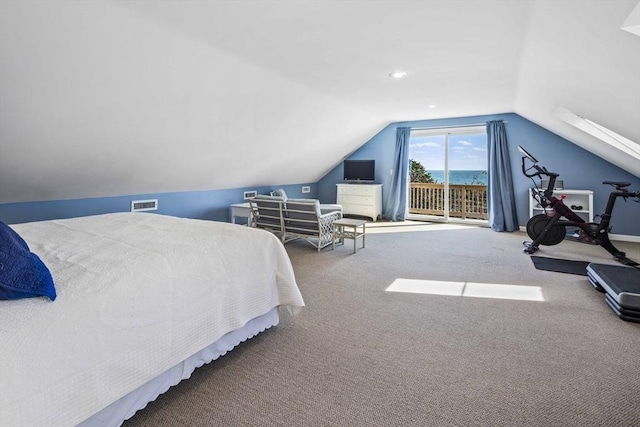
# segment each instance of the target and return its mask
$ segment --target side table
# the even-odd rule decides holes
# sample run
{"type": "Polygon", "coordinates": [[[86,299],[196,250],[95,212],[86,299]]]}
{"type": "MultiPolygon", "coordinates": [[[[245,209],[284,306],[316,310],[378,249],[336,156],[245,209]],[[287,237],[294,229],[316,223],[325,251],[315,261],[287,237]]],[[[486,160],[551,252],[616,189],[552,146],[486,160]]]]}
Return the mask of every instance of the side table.
{"type": "Polygon", "coordinates": [[[353,239],[354,244],[353,253],[356,253],[356,245],[357,239],[362,238],[362,249],[365,245],[366,221],[358,219],[349,219],[343,218],[333,222],[332,249],[335,249],[335,241],[337,237],[340,241],[340,243],[344,244],[344,238],[353,239]],[[358,230],[360,226],[362,230],[358,230]]]}
{"type": "Polygon", "coordinates": [[[247,218],[247,226],[250,227],[252,226],[252,215],[250,203],[247,202],[245,203],[232,204],[230,208],[231,212],[231,223],[235,224],[235,217],[242,217],[247,218]]]}

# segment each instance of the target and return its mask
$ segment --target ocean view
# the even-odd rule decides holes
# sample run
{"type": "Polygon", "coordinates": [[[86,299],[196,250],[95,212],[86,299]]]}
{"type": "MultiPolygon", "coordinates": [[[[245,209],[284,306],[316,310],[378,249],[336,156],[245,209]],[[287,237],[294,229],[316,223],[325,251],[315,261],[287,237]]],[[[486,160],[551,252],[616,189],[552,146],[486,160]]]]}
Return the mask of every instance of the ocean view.
{"type": "MultiPolygon", "coordinates": [[[[461,185],[468,184],[487,185],[488,174],[487,171],[479,170],[449,170],[449,183],[461,185]]],[[[444,183],[444,170],[427,170],[431,175],[434,180],[438,183],[444,183]]]]}

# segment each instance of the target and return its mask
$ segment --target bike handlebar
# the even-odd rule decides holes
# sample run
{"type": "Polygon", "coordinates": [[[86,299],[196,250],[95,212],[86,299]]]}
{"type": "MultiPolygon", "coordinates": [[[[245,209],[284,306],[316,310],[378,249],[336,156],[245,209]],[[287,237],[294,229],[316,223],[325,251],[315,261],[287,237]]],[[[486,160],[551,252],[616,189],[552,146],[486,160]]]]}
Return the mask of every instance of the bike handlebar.
{"type": "MultiPolygon", "coordinates": [[[[522,171],[525,176],[531,178],[544,175],[550,178],[548,187],[545,190],[545,195],[550,198],[555,184],[555,180],[560,174],[548,171],[545,166],[539,166],[537,163],[537,159],[527,152],[523,147],[519,146],[518,149],[523,155],[521,159],[522,163],[522,171]],[[532,162],[532,166],[528,168],[525,167],[525,158],[532,162]],[[536,171],[533,173],[528,173],[532,168],[536,171]]],[[[628,191],[625,187],[629,186],[630,182],[604,181],[603,184],[612,185],[617,190],[611,193],[616,197],[637,198],[640,202],[640,191],[628,191]]]]}
{"type": "Polygon", "coordinates": [[[525,168],[525,161],[528,157],[522,156],[522,171],[524,175],[530,178],[543,175],[551,177],[558,177],[560,174],[548,171],[543,165],[542,167],[535,163],[529,168],[525,168]],[[527,171],[533,167],[536,171],[535,173],[528,173],[527,171]]]}

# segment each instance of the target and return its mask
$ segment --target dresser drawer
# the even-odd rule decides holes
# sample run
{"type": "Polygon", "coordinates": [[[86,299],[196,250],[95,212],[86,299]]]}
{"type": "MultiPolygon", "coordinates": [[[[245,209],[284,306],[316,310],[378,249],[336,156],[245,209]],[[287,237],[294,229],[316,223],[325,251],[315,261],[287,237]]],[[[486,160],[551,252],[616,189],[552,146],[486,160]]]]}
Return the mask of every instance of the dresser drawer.
{"type": "Polygon", "coordinates": [[[374,197],[370,196],[349,195],[339,194],[337,198],[337,203],[341,205],[364,205],[373,206],[374,202],[374,197]]]}
{"type": "Polygon", "coordinates": [[[357,184],[347,186],[338,186],[338,194],[351,195],[366,195],[373,196],[376,190],[374,187],[368,186],[361,186],[357,184]]]}
{"type": "Polygon", "coordinates": [[[354,204],[344,204],[343,207],[343,213],[346,214],[359,215],[363,216],[370,217],[375,220],[377,216],[377,214],[373,206],[360,205],[354,204]]]}

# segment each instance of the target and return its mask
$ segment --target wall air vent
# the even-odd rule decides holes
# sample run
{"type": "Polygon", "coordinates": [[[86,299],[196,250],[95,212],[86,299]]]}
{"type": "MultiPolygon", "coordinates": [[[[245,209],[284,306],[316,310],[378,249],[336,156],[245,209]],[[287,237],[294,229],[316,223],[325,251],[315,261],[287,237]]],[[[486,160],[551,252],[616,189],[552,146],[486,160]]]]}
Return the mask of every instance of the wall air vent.
{"type": "Polygon", "coordinates": [[[257,196],[257,191],[245,191],[244,194],[244,199],[247,200],[253,198],[257,196]]]}
{"type": "Polygon", "coordinates": [[[158,210],[158,199],[152,199],[150,200],[137,200],[131,202],[131,212],[145,211],[158,210]]]}

